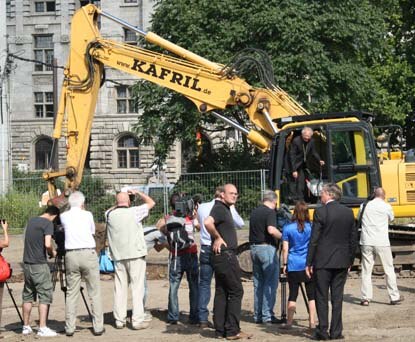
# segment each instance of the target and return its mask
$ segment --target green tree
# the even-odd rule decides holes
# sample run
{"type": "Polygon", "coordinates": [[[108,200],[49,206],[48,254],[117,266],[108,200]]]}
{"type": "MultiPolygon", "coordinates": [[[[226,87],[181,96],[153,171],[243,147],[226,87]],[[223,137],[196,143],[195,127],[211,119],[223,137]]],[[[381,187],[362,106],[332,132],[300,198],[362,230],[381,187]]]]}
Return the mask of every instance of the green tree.
{"type": "MultiPolygon", "coordinates": [[[[289,0],[199,0],[195,1],[187,0],[164,1],[158,0],[155,4],[155,9],[152,19],[152,30],[163,37],[208,59],[223,64],[229,63],[234,55],[248,47],[263,50],[271,57],[276,83],[299,101],[312,112],[363,110],[375,111],[380,115],[391,117],[396,120],[402,120],[408,109],[408,97],[400,95],[399,88],[409,90],[406,81],[412,72],[407,62],[397,63],[394,46],[387,38],[390,27],[385,11],[387,4],[383,1],[378,2],[366,0],[321,1],[289,0]],[[385,83],[385,78],[396,81],[385,83]]],[[[175,139],[194,145],[196,129],[204,129],[210,125],[218,125],[218,129],[222,128],[223,123],[218,123],[209,114],[203,115],[197,112],[193,104],[181,95],[148,83],[139,82],[134,89],[143,112],[139,118],[136,129],[145,142],[155,143],[156,154],[164,158],[175,139]]],[[[245,116],[234,110],[225,114],[241,123],[247,120],[245,116]]],[[[256,79],[249,75],[242,75],[249,82],[256,85],[256,79]]],[[[396,8],[395,14],[399,7],[394,0],[389,0],[396,8]]],[[[249,148],[245,141],[243,148],[249,148]]]]}

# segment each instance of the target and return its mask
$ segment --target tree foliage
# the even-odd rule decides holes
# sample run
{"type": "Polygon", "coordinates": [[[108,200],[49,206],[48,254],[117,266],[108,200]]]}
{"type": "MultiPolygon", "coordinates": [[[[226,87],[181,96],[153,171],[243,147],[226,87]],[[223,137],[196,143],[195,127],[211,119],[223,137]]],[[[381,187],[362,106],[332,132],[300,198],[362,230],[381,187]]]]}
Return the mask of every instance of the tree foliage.
{"type": "MultiPolygon", "coordinates": [[[[312,112],[360,110],[372,111],[379,116],[380,120],[402,122],[413,106],[414,82],[414,41],[413,36],[414,20],[414,6],[410,0],[345,0],[341,1],[269,0],[250,1],[246,0],[156,0],[151,30],[173,42],[212,61],[227,64],[237,52],[249,47],[263,50],[271,57],[276,83],[312,112]]],[[[176,138],[194,145],[196,129],[204,129],[210,125],[222,125],[207,114],[199,114],[191,102],[181,95],[148,83],[139,82],[135,88],[138,101],[143,111],[136,128],[140,135],[145,141],[154,143],[157,155],[163,158],[176,138]]],[[[240,122],[247,119],[234,110],[225,114],[240,122]]]]}

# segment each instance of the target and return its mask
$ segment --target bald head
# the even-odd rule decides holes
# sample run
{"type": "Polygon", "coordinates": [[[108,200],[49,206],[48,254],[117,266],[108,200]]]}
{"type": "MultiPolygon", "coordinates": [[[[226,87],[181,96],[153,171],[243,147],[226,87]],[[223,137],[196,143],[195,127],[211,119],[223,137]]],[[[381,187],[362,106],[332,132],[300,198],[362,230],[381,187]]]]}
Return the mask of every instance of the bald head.
{"type": "Polygon", "coordinates": [[[129,206],[130,204],[129,194],[125,192],[121,192],[117,194],[116,197],[117,206],[129,206]]]}
{"type": "Polygon", "coordinates": [[[374,192],[375,197],[378,198],[385,199],[386,195],[384,189],[380,187],[379,187],[375,189],[374,192]]]}

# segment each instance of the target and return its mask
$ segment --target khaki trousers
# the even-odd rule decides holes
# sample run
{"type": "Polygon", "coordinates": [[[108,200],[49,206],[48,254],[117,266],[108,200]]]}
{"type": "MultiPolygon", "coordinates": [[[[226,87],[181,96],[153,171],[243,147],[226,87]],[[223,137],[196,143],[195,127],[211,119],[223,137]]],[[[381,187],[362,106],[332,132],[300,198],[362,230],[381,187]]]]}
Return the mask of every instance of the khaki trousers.
{"type": "Polygon", "coordinates": [[[113,312],[116,323],[122,324],[126,324],[127,310],[128,288],[131,285],[132,299],[132,324],[135,325],[144,321],[144,308],[143,303],[145,282],[146,264],[145,257],[139,258],[115,261],[114,297],[114,305],[113,312]]]}
{"type": "Polygon", "coordinates": [[[66,324],[65,328],[67,333],[71,333],[75,331],[76,327],[76,312],[80,294],[81,280],[84,279],[89,297],[91,302],[91,309],[93,320],[93,327],[95,332],[100,332],[104,329],[103,324],[103,312],[101,298],[101,290],[98,258],[95,249],[82,249],[78,250],[67,251],[65,257],[65,263],[67,286],[66,309],[66,324]]]}
{"type": "Polygon", "coordinates": [[[361,248],[362,259],[361,263],[362,271],[362,283],[361,290],[362,300],[372,300],[373,296],[371,275],[377,254],[381,261],[385,274],[387,289],[390,299],[394,301],[399,300],[400,296],[397,285],[392,256],[391,247],[387,246],[368,246],[362,245],[361,248]]]}

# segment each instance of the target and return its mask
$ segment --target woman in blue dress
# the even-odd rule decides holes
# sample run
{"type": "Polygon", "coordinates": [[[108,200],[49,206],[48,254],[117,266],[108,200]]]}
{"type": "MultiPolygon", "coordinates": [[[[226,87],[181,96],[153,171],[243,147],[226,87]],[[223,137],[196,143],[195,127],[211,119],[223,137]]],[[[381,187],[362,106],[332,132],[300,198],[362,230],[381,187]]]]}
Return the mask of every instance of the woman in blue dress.
{"type": "Polygon", "coordinates": [[[283,263],[283,273],[287,275],[289,287],[288,309],[287,322],[285,327],[290,328],[293,323],[293,319],[296,308],[296,300],[298,296],[298,291],[301,283],[305,283],[306,290],[309,308],[309,326],[311,329],[315,328],[315,318],[316,312],[314,296],[315,289],[314,280],[307,277],[305,272],[306,264],[306,260],[311,233],[311,226],[308,208],[307,204],[303,201],[298,201],[295,206],[291,224],[290,222],[283,227],[282,241],[283,241],[282,257],[283,263]]]}

